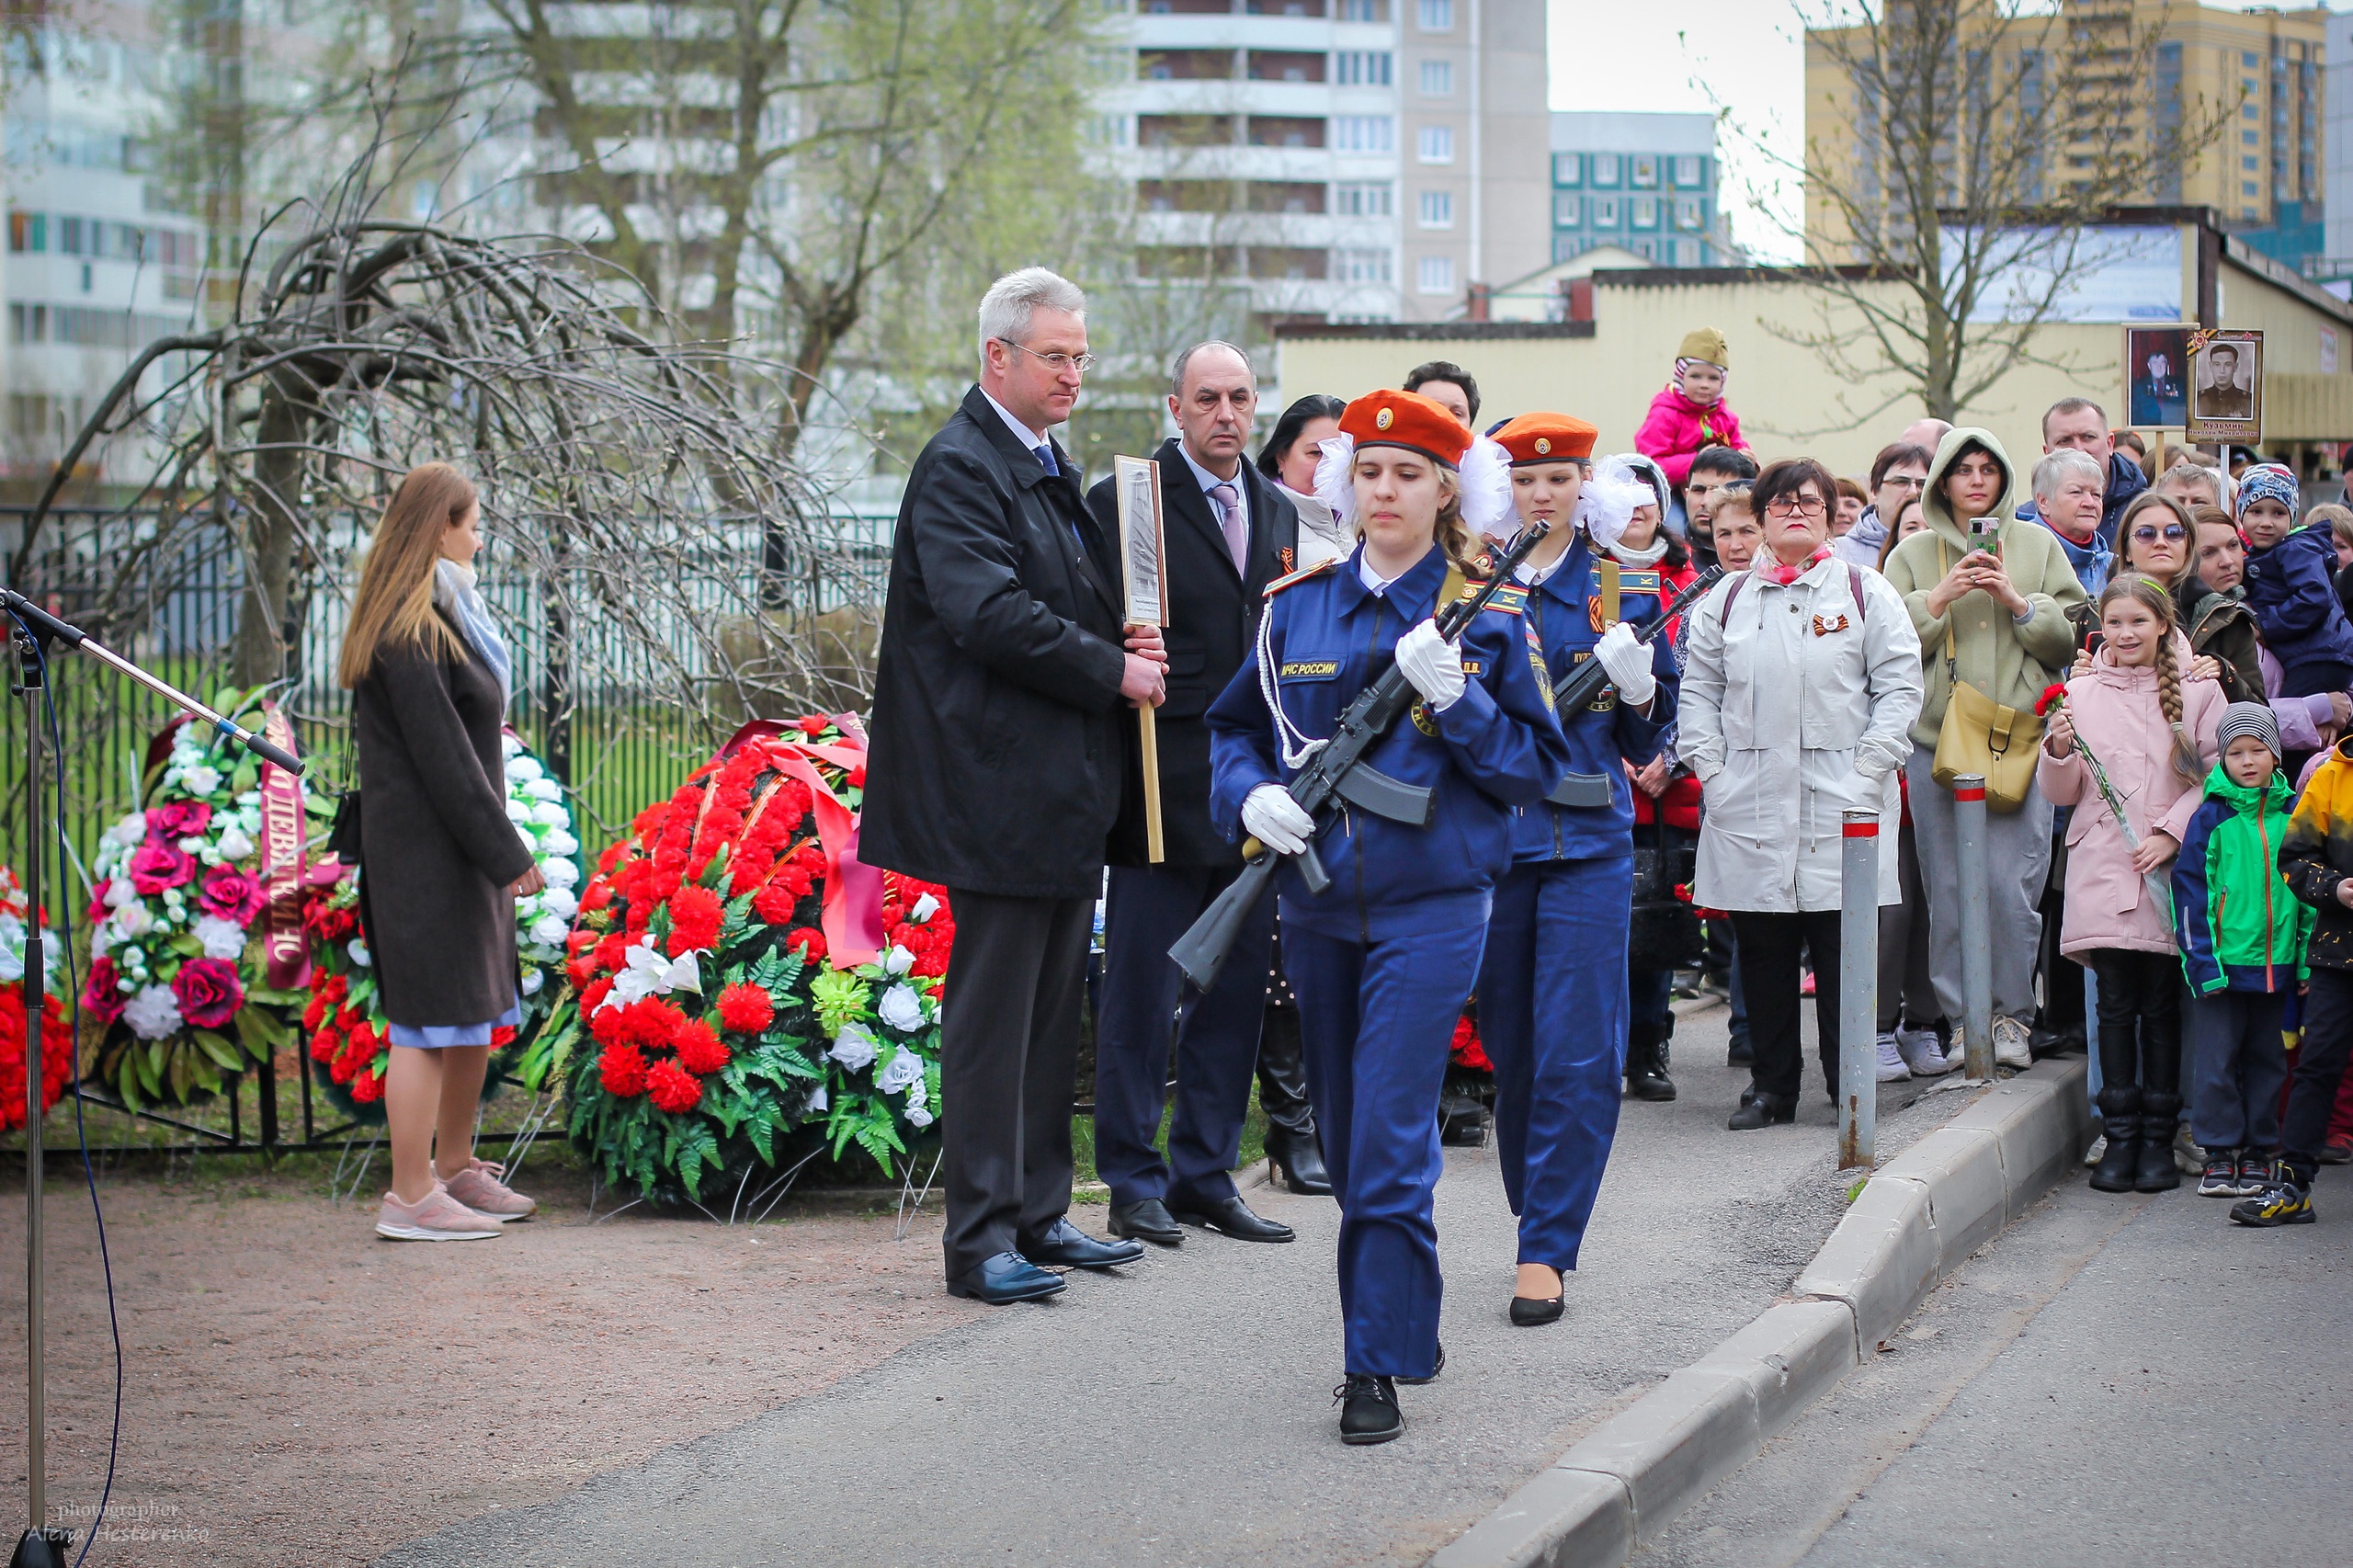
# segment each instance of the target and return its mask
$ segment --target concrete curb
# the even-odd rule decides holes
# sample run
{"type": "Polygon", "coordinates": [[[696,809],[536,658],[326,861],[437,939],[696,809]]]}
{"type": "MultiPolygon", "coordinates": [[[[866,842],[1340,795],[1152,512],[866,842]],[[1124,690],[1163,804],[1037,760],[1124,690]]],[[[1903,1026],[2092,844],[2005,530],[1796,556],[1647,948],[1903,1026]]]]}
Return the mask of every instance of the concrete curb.
{"type": "Polygon", "coordinates": [[[2085,1061],[2049,1061],[1993,1086],[1874,1174],[1784,1301],[1598,1428],[1428,1562],[1428,1568],[1617,1568],[1834,1384],[1915,1310],[1927,1292],[2070,1171],[2092,1136],[2085,1061]]]}

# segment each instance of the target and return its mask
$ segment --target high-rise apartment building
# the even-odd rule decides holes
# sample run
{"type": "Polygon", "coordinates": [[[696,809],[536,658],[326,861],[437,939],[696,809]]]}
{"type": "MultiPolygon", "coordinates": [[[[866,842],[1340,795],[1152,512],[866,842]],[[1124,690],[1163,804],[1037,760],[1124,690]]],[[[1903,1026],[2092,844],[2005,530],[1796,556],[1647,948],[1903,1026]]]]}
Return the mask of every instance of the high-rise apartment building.
{"type": "Polygon", "coordinates": [[[1138,0],[1131,28],[1135,75],[1103,94],[1114,165],[1136,191],[1135,269],[1140,279],[1217,279],[1246,286],[1253,312],[1267,317],[1434,321],[1460,310],[1471,284],[1517,277],[1544,265],[1551,253],[1545,0],[1138,0]]]}
{"type": "Polygon", "coordinates": [[[1562,112],[1551,116],[1551,161],[1552,261],[1564,263],[1600,245],[1616,245],[1665,267],[1704,267],[1734,264],[1720,222],[1715,117],[1707,113],[1562,112]]]}
{"type": "MultiPolygon", "coordinates": [[[[2016,112],[2062,122],[2070,116],[2106,131],[2120,119],[2154,134],[2193,123],[2219,109],[2228,114],[2222,134],[2186,164],[2163,170],[2129,201],[2212,207],[2233,227],[2260,228],[2300,217],[2321,195],[2325,10],[2226,10],[2173,0],[2062,0],[2056,22],[2036,10],[2005,22],[1986,7],[1982,26],[1965,19],[1961,47],[1992,58],[2006,85],[2014,81],[2016,112]],[[2052,50],[2081,48],[2088,56],[2075,78],[2095,101],[2070,105],[2053,101],[2052,50]],[[2154,51],[2134,47],[2154,33],[2154,51]]],[[[1867,209],[1873,181],[1892,177],[1860,154],[1881,125],[1880,107],[1860,85],[1846,80],[1826,47],[1841,29],[1809,32],[1805,133],[1814,160],[1837,170],[1867,209]]],[[[2088,167],[2088,143],[2073,152],[2061,137],[2038,170],[2043,191],[2055,199],[2063,194],[2070,167],[2088,167]]],[[[1836,206],[1816,190],[1809,195],[1806,227],[1810,244],[1835,255],[1841,223],[1836,206]]]]}

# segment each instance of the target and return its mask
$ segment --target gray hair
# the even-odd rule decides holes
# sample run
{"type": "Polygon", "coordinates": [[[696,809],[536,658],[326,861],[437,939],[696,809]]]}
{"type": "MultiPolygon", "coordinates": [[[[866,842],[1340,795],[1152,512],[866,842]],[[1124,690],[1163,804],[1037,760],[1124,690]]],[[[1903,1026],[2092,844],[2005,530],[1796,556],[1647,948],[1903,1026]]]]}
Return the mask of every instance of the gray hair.
{"type": "Polygon", "coordinates": [[[1040,307],[1084,315],[1086,297],[1074,283],[1043,267],[1020,268],[997,279],[985,293],[978,310],[978,350],[985,362],[987,345],[995,339],[1020,344],[1029,332],[1034,312],[1040,307]]]}
{"type": "Polygon", "coordinates": [[[1205,350],[1223,349],[1231,352],[1240,359],[1255,381],[1256,368],[1248,353],[1238,346],[1225,340],[1208,340],[1188,346],[1176,355],[1171,365],[1169,395],[1181,400],[1183,396],[1185,377],[1190,359],[1197,354],[1205,350]]]}
{"type": "Polygon", "coordinates": [[[2081,478],[2105,490],[2107,476],[2097,460],[2076,448],[2059,448],[2042,457],[2033,469],[2030,481],[2032,493],[2038,500],[2056,499],[2063,484],[2072,478],[2081,478]]]}

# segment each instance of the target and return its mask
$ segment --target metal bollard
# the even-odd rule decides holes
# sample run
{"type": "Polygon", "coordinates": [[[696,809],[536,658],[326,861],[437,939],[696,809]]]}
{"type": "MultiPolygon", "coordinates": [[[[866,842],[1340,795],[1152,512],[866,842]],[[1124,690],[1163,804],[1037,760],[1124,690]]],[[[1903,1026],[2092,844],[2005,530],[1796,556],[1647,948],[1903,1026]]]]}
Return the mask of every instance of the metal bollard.
{"type": "Polygon", "coordinates": [[[1981,775],[1956,775],[1953,790],[1961,917],[1960,943],[1966,1077],[1972,1081],[1991,1081],[1995,1072],[1990,1029],[1992,1020],[1990,926],[1987,885],[1985,781],[1981,775]]]}
{"type": "Polygon", "coordinates": [[[1879,812],[1849,810],[1843,816],[1838,1029],[1839,1167],[1872,1167],[1875,1164],[1877,1074],[1877,951],[1880,874],[1879,812]]]}

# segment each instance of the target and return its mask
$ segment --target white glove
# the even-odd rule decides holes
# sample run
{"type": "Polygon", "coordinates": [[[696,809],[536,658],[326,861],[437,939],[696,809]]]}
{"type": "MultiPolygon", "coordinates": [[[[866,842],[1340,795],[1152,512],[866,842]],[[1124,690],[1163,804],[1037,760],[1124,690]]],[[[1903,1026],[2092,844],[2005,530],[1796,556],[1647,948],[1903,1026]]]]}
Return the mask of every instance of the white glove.
{"type": "Polygon", "coordinates": [[[1600,661],[1621,699],[1636,708],[1647,706],[1656,692],[1656,681],[1652,668],[1653,652],[1638,639],[1631,626],[1621,621],[1604,634],[1596,647],[1595,656],[1600,661]]]}
{"type": "Polygon", "coordinates": [[[1282,786],[1269,783],[1256,787],[1245,799],[1241,809],[1241,824],[1249,835],[1278,854],[1294,855],[1303,850],[1315,831],[1314,820],[1282,786]]]}
{"type": "Polygon", "coordinates": [[[1461,697],[1467,684],[1458,649],[1440,635],[1433,619],[1417,624],[1398,640],[1394,651],[1395,662],[1434,711],[1443,711],[1461,697]]]}

